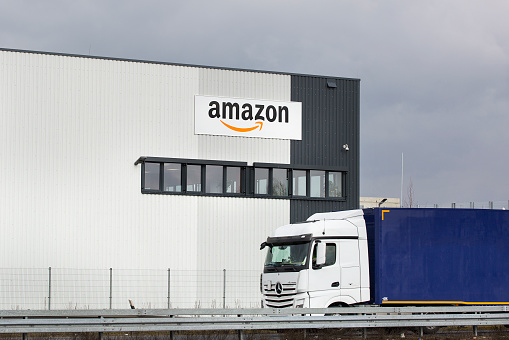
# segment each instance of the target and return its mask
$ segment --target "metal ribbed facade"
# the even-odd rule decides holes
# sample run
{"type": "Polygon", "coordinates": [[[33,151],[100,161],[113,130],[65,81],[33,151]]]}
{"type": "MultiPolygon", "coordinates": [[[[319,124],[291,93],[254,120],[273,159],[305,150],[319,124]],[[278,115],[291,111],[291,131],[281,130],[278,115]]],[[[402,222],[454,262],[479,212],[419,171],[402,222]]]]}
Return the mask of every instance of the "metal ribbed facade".
{"type": "Polygon", "coordinates": [[[354,79],[315,77],[294,75],[292,79],[292,100],[303,102],[303,136],[302,141],[291,141],[291,163],[315,166],[332,166],[346,169],[343,186],[345,201],[295,200],[291,202],[291,222],[302,221],[314,213],[321,212],[355,209],[359,207],[359,173],[360,151],[360,80],[354,79]],[[349,150],[344,149],[342,145],[348,145],[349,150]]]}
{"type": "Polygon", "coordinates": [[[359,122],[358,81],[338,80],[338,89],[327,89],[326,78],[261,72],[41,53],[0,49],[0,153],[1,159],[0,192],[0,268],[87,268],[219,270],[261,270],[264,254],[258,246],[279,225],[306,218],[311,212],[358,207],[359,122]],[[147,195],[141,193],[141,167],[133,164],[141,156],[233,161],[249,163],[312,164],[339,166],[348,169],[347,198],[345,202],[173,195],[147,195]],[[194,95],[303,102],[303,141],[199,135],[194,134],[194,95]],[[346,154],[338,148],[347,142],[353,150],[346,154]]]}
{"type": "Polygon", "coordinates": [[[193,130],[193,99],[195,94],[290,100],[290,76],[136,62],[0,51],[0,71],[2,158],[1,224],[2,228],[1,267],[141,268],[210,269],[229,268],[258,269],[263,256],[257,247],[275,226],[289,222],[289,201],[272,200],[146,195],[140,194],[140,167],[132,164],[141,155],[203,159],[289,163],[289,141],[215,136],[196,136],[193,130]],[[255,240],[251,249],[244,240],[255,240]],[[242,260],[254,256],[256,260],[242,260]]]}

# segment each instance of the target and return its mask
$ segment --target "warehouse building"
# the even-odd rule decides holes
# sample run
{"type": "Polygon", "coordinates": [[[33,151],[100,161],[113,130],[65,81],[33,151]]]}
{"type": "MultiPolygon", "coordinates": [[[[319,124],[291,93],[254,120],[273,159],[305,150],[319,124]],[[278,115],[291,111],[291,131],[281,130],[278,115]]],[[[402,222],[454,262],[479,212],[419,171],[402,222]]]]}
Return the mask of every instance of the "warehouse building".
{"type": "MultiPolygon", "coordinates": [[[[28,51],[0,49],[0,138],[1,162],[0,268],[67,268],[90,269],[112,268],[125,270],[158,269],[186,270],[197,273],[196,286],[206,286],[208,278],[199,274],[211,270],[234,270],[261,271],[264,257],[258,246],[277,226],[303,220],[315,212],[359,208],[359,103],[360,79],[294,74],[28,51]]],[[[254,280],[255,294],[259,283],[254,280]]]]}

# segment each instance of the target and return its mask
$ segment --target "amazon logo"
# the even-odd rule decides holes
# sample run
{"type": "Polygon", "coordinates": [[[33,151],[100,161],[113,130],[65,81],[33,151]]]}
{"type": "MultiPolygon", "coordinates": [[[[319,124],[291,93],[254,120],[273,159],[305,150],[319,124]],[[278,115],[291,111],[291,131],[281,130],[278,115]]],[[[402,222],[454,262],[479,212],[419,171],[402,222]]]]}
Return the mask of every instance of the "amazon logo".
{"type": "Polygon", "coordinates": [[[236,136],[267,138],[294,139],[300,139],[301,133],[301,103],[297,102],[281,102],[251,99],[247,100],[201,96],[195,96],[195,133],[200,134],[212,134],[236,136]]]}
{"type": "Polygon", "coordinates": [[[219,118],[222,124],[233,131],[242,132],[249,132],[259,128],[260,131],[263,127],[263,122],[265,121],[270,122],[289,123],[289,111],[287,106],[278,106],[277,108],[273,105],[255,104],[253,109],[253,105],[249,103],[242,104],[229,102],[223,102],[221,103],[213,99],[209,104],[209,109],[208,114],[210,118],[219,118]],[[254,121],[255,126],[249,127],[238,127],[228,124],[224,120],[226,119],[233,120],[254,121]]]}

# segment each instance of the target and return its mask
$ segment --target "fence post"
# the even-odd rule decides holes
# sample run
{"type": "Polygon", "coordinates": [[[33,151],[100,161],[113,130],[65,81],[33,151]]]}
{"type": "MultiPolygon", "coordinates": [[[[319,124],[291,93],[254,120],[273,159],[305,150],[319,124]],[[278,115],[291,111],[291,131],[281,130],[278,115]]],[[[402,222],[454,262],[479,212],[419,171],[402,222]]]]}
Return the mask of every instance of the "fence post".
{"type": "Polygon", "coordinates": [[[170,309],[170,268],[168,268],[168,309],[170,309]]]}
{"type": "MultiPolygon", "coordinates": [[[[28,333],[22,333],[22,339],[24,340],[28,340],[28,333]]],[[[22,318],[25,319],[27,319],[27,317],[22,318]]]]}
{"type": "Polygon", "coordinates": [[[109,288],[109,309],[112,309],[112,268],[109,269],[110,273],[109,288]]]}
{"type": "Polygon", "coordinates": [[[225,304],[226,296],[226,269],[223,269],[223,309],[227,308],[226,307],[226,302],[225,304]]]}
{"type": "Polygon", "coordinates": [[[489,209],[493,209],[493,201],[489,201],[489,209]]]}
{"type": "Polygon", "coordinates": [[[48,270],[48,283],[49,281],[48,290],[48,310],[51,310],[51,267],[49,267],[48,270]]]}

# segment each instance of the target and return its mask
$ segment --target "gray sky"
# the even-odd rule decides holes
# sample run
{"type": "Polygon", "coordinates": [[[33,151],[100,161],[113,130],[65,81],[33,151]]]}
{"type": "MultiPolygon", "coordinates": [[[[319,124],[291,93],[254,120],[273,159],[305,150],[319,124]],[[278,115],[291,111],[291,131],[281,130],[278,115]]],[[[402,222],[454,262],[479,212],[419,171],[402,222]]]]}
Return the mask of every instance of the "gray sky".
{"type": "Polygon", "coordinates": [[[509,0],[433,0],[419,1],[397,0],[313,0],[189,0],[185,1],[157,0],[74,0],[0,0],[0,47],[9,48],[69,53],[227,67],[361,78],[361,196],[400,197],[401,156],[404,152],[404,197],[411,178],[414,193],[413,202],[419,204],[447,204],[451,202],[509,201],[509,158],[506,152],[509,140],[509,0]]]}

